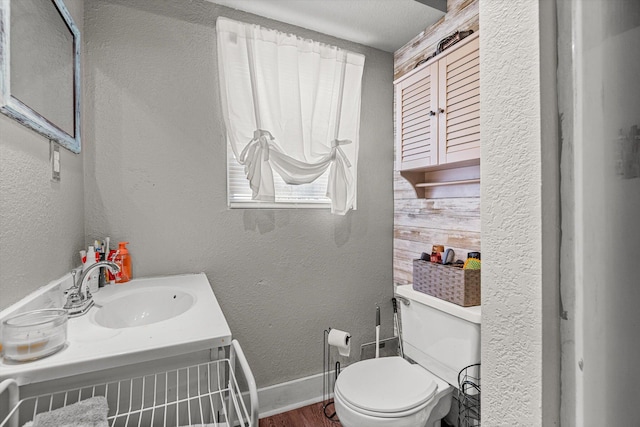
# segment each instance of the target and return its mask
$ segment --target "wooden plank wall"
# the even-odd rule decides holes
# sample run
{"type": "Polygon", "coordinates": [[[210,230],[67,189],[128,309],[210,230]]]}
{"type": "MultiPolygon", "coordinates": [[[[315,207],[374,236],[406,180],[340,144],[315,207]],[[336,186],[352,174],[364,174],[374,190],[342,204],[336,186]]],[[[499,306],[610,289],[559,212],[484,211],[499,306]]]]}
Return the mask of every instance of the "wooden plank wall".
{"type": "MultiPolygon", "coordinates": [[[[419,257],[422,252],[430,252],[432,244],[442,244],[455,250],[457,258],[466,259],[467,251],[480,251],[480,197],[437,199],[417,199],[412,186],[396,171],[394,175],[394,282],[400,284],[412,284],[412,260],[419,257]]],[[[414,68],[417,62],[430,56],[435,50],[439,41],[456,31],[472,29],[479,32],[478,6],[479,0],[448,0],[448,12],[440,21],[419,34],[394,54],[394,77],[398,78],[414,68]]]]}
{"type": "Polygon", "coordinates": [[[435,52],[438,42],[456,31],[468,30],[479,31],[479,0],[448,0],[447,6],[448,11],[443,18],[433,25],[427,28],[394,53],[394,80],[412,70],[419,61],[428,57],[435,52]]]}

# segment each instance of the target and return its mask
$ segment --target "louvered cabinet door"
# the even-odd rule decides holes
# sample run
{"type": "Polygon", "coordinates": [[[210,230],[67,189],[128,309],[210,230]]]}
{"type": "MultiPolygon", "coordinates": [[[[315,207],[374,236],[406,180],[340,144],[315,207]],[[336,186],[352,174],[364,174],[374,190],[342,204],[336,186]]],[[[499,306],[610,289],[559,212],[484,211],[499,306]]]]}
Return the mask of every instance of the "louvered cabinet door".
{"type": "Polygon", "coordinates": [[[473,40],[438,61],[439,93],[438,119],[439,133],[439,163],[443,164],[471,160],[480,158],[480,107],[479,40],[475,35],[473,40]]]}
{"type": "Polygon", "coordinates": [[[437,114],[435,113],[437,104],[438,87],[436,82],[437,64],[431,64],[417,71],[409,77],[396,85],[396,164],[398,170],[408,170],[436,165],[438,160],[437,153],[437,114]]]}

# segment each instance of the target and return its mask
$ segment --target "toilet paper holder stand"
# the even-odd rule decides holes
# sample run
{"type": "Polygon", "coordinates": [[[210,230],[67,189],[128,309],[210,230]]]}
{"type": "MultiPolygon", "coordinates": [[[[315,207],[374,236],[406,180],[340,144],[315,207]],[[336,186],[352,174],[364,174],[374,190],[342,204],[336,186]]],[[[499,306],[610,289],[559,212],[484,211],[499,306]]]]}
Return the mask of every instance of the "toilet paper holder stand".
{"type": "MultiPolygon", "coordinates": [[[[331,397],[331,393],[336,380],[340,372],[340,361],[336,361],[334,371],[333,382],[331,376],[331,366],[330,347],[328,339],[331,328],[329,328],[324,330],[323,350],[323,405],[322,405],[324,416],[329,419],[333,419],[336,415],[335,409],[333,407],[333,401],[331,397]]],[[[351,339],[350,335],[346,337],[346,344],[351,339]]]]}

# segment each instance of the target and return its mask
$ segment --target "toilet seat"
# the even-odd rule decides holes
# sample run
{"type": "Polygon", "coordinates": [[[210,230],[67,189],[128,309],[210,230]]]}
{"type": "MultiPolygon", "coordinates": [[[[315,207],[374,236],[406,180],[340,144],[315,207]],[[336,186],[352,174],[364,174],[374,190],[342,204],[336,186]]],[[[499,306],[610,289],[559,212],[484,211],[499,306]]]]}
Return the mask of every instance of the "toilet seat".
{"type": "Polygon", "coordinates": [[[335,385],[335,397],[353,410],[369,416],[385,418],[396,418],[408,416],[422,409],[430,403],[438,388],[436,377],[428,371],[418,365],[414,365],[399,357],[389,357],[362,361],[345,368],[338,378],[335,385]]]}

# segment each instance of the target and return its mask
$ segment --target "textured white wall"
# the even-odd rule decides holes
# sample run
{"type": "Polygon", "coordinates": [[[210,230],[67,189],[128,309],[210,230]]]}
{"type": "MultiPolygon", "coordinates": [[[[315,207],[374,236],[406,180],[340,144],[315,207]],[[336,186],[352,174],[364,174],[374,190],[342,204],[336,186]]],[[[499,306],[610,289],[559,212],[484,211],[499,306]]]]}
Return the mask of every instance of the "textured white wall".
{"type": "Polygon", "coordinates": [[[628,151],[620,147],[619,131],[628,136],[632,126],[640,127],[640,57],[637,50],[640,45],[640,2],[625,0],[595,0],[587,2],[573,2],[573,19],[574,75],[574,163],[562,171],[575,177],[573,208],[576,239],[574,246],[566,249],[575,251],[575,283],[565,282],[565,288],[574,287],[576,310],[569,319],[575,320],[575,357],[562,368],[574,371],[576,387],[575,407],[566,408],[563,415],[570,420],[573,415],[576,426],[625,426],[638,425],[638,393],[634,391],[640,379],[637,367],[640,344],[638,340],[640,288],[638,277],[638,245],[640,238],[640,140],[624,142],[628,151]]]}
{"type": "Polygon", "coordinates": [[[559,407],[559,366],[557,300],[557,239],[557,157],[554,110],[555,106],[554,23],[552,3],[520,0],[510,2],[481,0],[480,4],[482,137],[481,216],[483,265],[482,384],[482,424],[492,426],[557,426],[559,407]]]}
{"type": "Polygon", "coordinates": [[[135,276],[205,271],[236,337],[241,341],[260,387],[321,372],[323,331],[327,326],[348,330],[354,334],[353,350],[357,359],[360,344],[375,339],[375,304],[382,305],[385,337],[391,334],[393,203],[392,177],[393,147],[393,58],[390,54],[202,1],[112,0],[89,0],[85,6],[85,36],[87,55],[88,124],[85,137],[93,142],[86,150],[85,170],[87,235],[91,237],[109,236],[130,241],[135,276]],[[226,158],[217,78],[215,20],[218,15],[259,24],[344,47],[365,54],[359,160],[358,210],[343,217],[333,216],[326,210],[229,210],[226,205],[226,158]]]}
{"type": "MultiPolygon", "coordinates": [[[[0,115],[0,309],[5,308],[39,287],[63,275],[79,264],[77,252],[84,244],[83,167],[83,155],[77,155],[61,148],[61,183],[51,183],[51,169],[49,161],[49,140],[4,115],[0,115]]],[[[81,33],[83,28],[83,0],[65,0],[66,4],[81,33]]],[[[83,147],[92,142],[83,141],[83,147]]]]}

